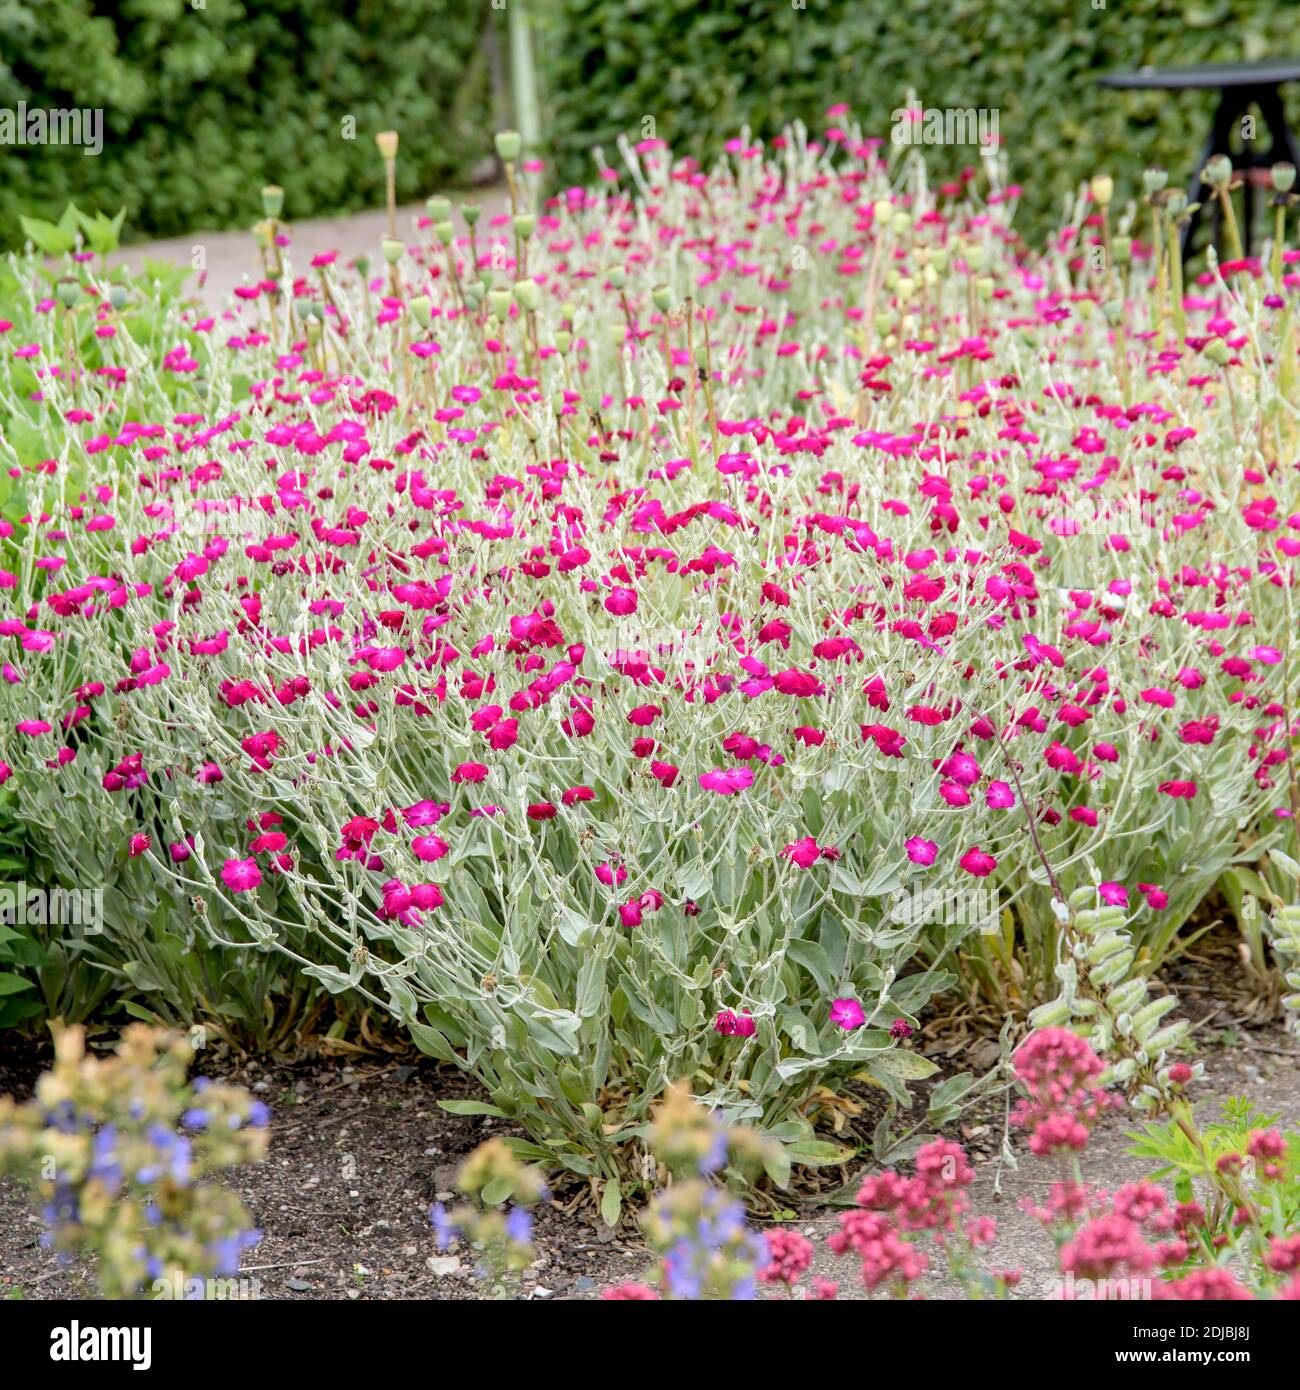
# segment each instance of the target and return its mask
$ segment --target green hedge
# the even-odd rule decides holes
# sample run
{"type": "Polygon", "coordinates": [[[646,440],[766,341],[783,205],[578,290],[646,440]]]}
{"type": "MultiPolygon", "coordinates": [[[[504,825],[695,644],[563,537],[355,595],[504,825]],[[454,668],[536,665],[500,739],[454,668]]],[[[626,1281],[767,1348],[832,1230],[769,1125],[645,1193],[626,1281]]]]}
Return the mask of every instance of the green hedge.
{"type": "Polygon", "coordinates": [[[402,133],[399,194],[412,199],[463,175],[490,149],[489,74],[481,40],[490,0],[187,0],[0,0],[0,109],[102,108],[104,148],[97,158],[76,147],[0,145],[0,244],[15,244],[19,211],[55,218],[70,198],[89,211],[127,207],[127,229],[133,236],[178,234],[206,226],[245,225],[260,216],[259,189],[265,182],[283,185],[290,219],[383,203],[383,171],[372,136],[391,127],[402,133]],[[344,117],[355,120],[355,139],[344,138],[344,117]]]}
{"type": "MultiPolygon", "coordinates": [[[[1134,193],[1146,164],[1162,163],[1181,178],[1193,171],[1216,99],[1215,93],[1112,93],[1096,87],[1095,76],[1110,69],[1289,56],[1300,51],[1294,6],[1265,0],[1110,0],[1104,9],[1077,0],[808,0],[802,9],[785,0],[552,0],[545,44],[551,139],[560,176],[568,182],[591,177],[590,145],[600,142],[611,161],[618,132],[638,138],[646,115],[677,150],[711,158],[724,138],[747,122],[757,134],[769,135],[797,116],[819,131],[828,105],[848,101],[868,132],[888,136],[890,111],[901,106],[910,85],[926,107],[997,107],[1012,176],[1025,186],[1025,222],[1042,231],[1073,184],[1103,168],[1115,174],[1121,194],[1134,193]]],[[[950,169],[974,162],[972,150],[935,148],[927,153],[950,169]]],[[[1292,88],[1292,121],[1300,88],[1292,88]]]]}

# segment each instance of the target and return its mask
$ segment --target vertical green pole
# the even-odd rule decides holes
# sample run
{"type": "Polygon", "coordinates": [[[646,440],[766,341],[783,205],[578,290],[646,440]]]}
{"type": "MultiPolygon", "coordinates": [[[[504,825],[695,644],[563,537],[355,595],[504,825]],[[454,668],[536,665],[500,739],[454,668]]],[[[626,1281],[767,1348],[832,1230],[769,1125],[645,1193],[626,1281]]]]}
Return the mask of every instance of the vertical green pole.
{"type": "Polygon", "coordinates": [[[508,14],[512,83],[516,123],[521,136],[525,154],[537,155],[540,144],[540,123],[531,30],[525,0],[508,0],[508,14]]]}

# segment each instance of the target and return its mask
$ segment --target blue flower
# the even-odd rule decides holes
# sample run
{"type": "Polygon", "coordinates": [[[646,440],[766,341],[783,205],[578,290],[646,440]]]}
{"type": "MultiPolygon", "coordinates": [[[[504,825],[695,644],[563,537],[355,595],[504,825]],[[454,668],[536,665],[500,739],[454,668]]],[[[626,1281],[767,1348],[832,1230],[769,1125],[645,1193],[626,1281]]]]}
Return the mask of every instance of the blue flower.
{"type": "Polygon", "coordinates": [[[514,1206],[509,1211],[506,1218],[506,1231],[509,1239],[518,1244],[527,1244],[531,1241],[533,1226],[532,1218],[529,1212],[522,1207],[514,1206]]]}
{"type": "Polygon", "coordinates": [[[430,1208],[430,1219],[436,1234],[436,1242],[438,1250],[445,1250],[459,1234],[458,1228],[452,1223],[444,1206],[441,1202],[437,1202],[430,1208]]]}

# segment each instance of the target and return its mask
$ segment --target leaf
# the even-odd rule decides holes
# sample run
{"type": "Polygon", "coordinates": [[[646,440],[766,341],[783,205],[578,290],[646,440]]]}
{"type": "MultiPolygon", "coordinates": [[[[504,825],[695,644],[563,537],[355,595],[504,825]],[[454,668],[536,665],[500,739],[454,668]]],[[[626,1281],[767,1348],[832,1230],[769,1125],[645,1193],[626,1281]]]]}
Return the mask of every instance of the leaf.
{"type": "Polygon", "coordinates": [[[821,1140],[804,1140],[786,1146],[786,1152],[793,1163],[808,1167],[818,1167],[846,1163],[854,1157],[855,1151],[844,1146],[821,1140]]]}
{"type": "Polygon", "coordinates": [[[877,1055],[869,1060],[867,1064],[868,1069],[884,1073],[902,1080],[919,1080],[929,1077],[939,1070],[938,1065],[920,1054],[901,1049],[894,1049],[877,1055]]]}
{"type": "Polygon", "coordinates": [[[490,1116],[506,1119],[510,1118],[505,1111],[490,1103],[465,1099],[438,1100],[437,1103],[440,1108],[449,1113],[464,1116],[490,1116]]]}
{"type": "Polygon", "coordinates": [[[0,996],[15,994],[27,990],[36,988],[33,982],[21,976],[8,972],[0,972],[0,996]]]}
{"type": "Polygon", "coordinates": [[[411,1020],[406,1026],[418,1048],[427,1055],[441,1061],[460,1062],[459,1058],[442,1033],[437,1029],[411,1020]]]}
{"type": "Polygon", "coordinates": [[[616,1227],[619,1223],[622,1205],[621,1187],[618,1179],[610,1179],[605,1185],[602,1195],[600,1207],[602,1218],[608,1227],[616,1227]]]}

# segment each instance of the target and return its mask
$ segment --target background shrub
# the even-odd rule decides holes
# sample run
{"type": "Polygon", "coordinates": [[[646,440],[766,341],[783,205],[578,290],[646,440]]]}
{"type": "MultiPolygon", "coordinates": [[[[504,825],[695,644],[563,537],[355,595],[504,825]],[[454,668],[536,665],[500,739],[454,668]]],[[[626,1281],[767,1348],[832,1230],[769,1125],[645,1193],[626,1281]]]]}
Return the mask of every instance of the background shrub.
{"type": "MultiPolygon", "coordinates": [[[[1095,78],[1111,69],[1287,56],[1296,49],[1293,12],[1268,0],[1129,0],[1097,10],[1085,0],[1026,5],[1020,0],[806,0],[806,8],[760,0],[701,5],[692,0],[557,0],[547,9],[545,90],[550,102],[549,133],[564,181],[584,181],[592,175],[591,145],[600,142],[611,161],[619,132],[639,140],[647,115],[676,150],[712,159],[726,137],[748,123],[758,136],[770,136],[798,117],[820,133],[828,105],[847,101],[867,132],[888,136],[890,111],[903,105],[909,85],[926,107],[996,107],[1013,178],[1024,184],[1023,226],[1041,234],[1059,215],[1060,201],[1072,187],[1103,167],[1118,176],[1121,196],[1133,193],[1146,164],[1164,164],[1179,182],[1193,172],[1218,94],[1117,93],[1098,88],[1095,78]]],[[[950,172],[977,161],[972,147],[929,151],[935,171],[950,172]]],[[[1291,89],[1292,121],[1300,107],[1300,89],[1291,89]]]]}
{"type": "Polygon", "coordinates": [[[201,9],[184,0],[0,0],[0,108],[103,108],[104,151],[94,158],[73,147],[0,145],[0,243],[17,243],[19,213],[56,217],[70,197],[89,210],[127,208],[127,225],[134,234],[166,235],[251,221],[260,214],[259,188],[272,181],[286,188],[286,214],[294,218],[379,204],[383,199],[383,172],[372,138],[380,129],[397,128],[403,135],[398,195],[412,199],[439,182],[463,179],[488,149],[489,66],[481,39],[489,8],[485,0],[266,0],[207,0],[201,9]],[[344,136],[344,118],[355,119],[355,139],[344,136]]]}

